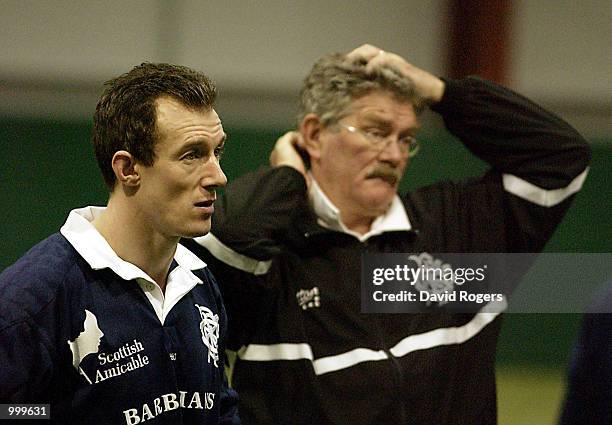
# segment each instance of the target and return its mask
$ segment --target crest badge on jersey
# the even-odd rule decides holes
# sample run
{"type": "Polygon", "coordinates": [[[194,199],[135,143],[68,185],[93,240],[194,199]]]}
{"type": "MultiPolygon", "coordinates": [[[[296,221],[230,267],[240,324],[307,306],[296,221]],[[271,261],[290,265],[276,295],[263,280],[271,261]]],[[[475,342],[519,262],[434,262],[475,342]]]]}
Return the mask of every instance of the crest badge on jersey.
{"type": "Polygon", "coordinates": [[[216,368],[218,365],[219,356],[218,351],[219,327],[219,318],[218,314],[214,314],[209,308],[195,304],[200,314],[201,319],[200,326],[202,340],[208,351],[208,363],[210,364],[212,360],[216,368]]]}

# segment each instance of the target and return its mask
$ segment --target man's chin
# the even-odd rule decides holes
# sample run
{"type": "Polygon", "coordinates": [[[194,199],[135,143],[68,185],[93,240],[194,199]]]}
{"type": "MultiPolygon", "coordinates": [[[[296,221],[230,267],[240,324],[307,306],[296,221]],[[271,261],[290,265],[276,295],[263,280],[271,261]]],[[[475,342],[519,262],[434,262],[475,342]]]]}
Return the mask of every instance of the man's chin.
{"type": "Polygon", "coordinates": [[[210,231],[206,231],[204,232],[196,232],[190,233],[181,237],[185,238],[190,239],[201,237],[206,235],[210,233],[210,231]]]}
{"type": "Polygon", "coordinates": [[[387,212],[391,205],[395,195],[395,191],[393,194],[386,196],[379,196],[371,197],[365,200],[364,199],[363,207],[368,211],[370,216],[375,217],[385,214],[387,212]]]}
{"type": "Polygon", "coordinates": [[[207,225],[203,225],[201,224],[198,226],[193,227],[184,231],[181,237],[186,238],[194,238],[204,236],[209,233],[210,233],[211,228],[210,221],[207,225]]]}

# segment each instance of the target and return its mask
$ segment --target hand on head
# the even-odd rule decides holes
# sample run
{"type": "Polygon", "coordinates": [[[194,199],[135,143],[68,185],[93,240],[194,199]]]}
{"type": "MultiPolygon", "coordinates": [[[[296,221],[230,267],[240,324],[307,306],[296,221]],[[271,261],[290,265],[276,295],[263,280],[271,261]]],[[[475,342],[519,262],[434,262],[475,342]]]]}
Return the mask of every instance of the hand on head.
{"type": "Polygon", "coordinates": [[[296,131],[289,131],[278,139],[270,155],[270,163],[271,167],[289,166],[303,174],[308,184],[309,181],[304,158],[306,154],[304,146],[304,141],[302,135],[296,131]]]}
{"type": "Polygon", "coordinates": [[[366,72],[371,73],[383,67],[387,67],[392,68],[412,81],[415,87],[417,96],[429,104],[439,102],[443,96],[445,85],[441,79],[428,72],[413,65],[400,56],[391,52],[387,52],[373,45],[365,44],[348,53],[346,56],[348,61],[353,62],[361,62],[366,64],[366,72]]]}

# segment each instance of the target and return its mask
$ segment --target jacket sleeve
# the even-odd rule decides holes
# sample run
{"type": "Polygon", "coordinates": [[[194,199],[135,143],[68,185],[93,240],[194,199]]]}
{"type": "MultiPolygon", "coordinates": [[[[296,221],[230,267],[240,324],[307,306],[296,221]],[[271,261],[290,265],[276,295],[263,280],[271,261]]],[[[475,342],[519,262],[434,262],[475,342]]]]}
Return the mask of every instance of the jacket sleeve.
{"type": "Polygon", "coordinates": [[[306,199],[306,184],[302,174],[290,167],[285,166],[276,168],[262,167],[256,172],[247,174],[237,179],[227,187],[220,206],[213,216],[212,232],[215,237],[238,253],[259,260],[268,260],[280,253],[283,249],[279,244],[280,236],[288,230],[291,225],[295,213],[306,199]]]}
{"type": "Polygon", "coordinates": [[[590,146],[569,124],[526,98],[506,88],[475,77],[459,80],[446,80],[446,89],[442,100],[431,109],[440,113],[448,130],[454,135],[474,154],[489,164],[491,169],[484,177],[442,189],[442,185],[425,189],[416,196],[417,202],[428,203],[427,198],[444,199],[443,205],[432,206],[438,210],[445,210],[450,214],[442,218],[440,224],[456,228],[460,232],[471,237],[465,246],[452,248],[474,251],[536,252],[542,249],[565,213],[573,196],[581,187],[586,176],[590,153],[590,146]],[[503,229],[490,223],[503,223],[503,229]],[[445,193],[431,193],[440,190],[445,193]]]}
{"type": "Polygon", "coordinates": [[[218,203],[213,217],[212,230],[208,235],[192,240],[184,240],[180,242],[205,261],[218,280],[229,318],[228,349],[236,351],[250,340],[260,309],[268,304],[272,289],[266,286],[269,281],[263,278],[270,270],[273,258],[283,251],[282,236],[291,226],[294,215],[306,205],[306,183],[302,175],[292,168],[284,166],[276,168],[262,168],[255,172],[244,175],[228,185],[223,196],[218,203]]]}
{"type": "MultiPolygon", "coordinates": [[[[448,130],[458,137],[470,151],[490,164],[495,170],[512,175],[540,188],[551,190],[566,188],[575,178],[583,173],[590,159],[590,147],[578,132],[560,118],[520,95],[506,88],[476,77],[469,77],[462,80],[447,80],[445,94],[441,102],[433,106],[432,110],[441,113],[448,130]]],[[[561,197],[559,194],[557,199],[541,200],[545,203],[551,203],[561,197]]]]}

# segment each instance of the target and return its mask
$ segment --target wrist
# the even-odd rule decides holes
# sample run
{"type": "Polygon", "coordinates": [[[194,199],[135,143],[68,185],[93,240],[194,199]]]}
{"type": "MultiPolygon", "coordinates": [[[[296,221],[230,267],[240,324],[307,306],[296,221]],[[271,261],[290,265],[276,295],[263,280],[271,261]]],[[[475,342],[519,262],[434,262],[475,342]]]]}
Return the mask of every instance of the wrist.
{"type": "Polygon", "coordinates": [[[435,77],[435,80],[433,82],[428,100],[430,104],[436,104],[440,102],[443,98],[446,86],[445,82],[442,79],[435,77]]]}

